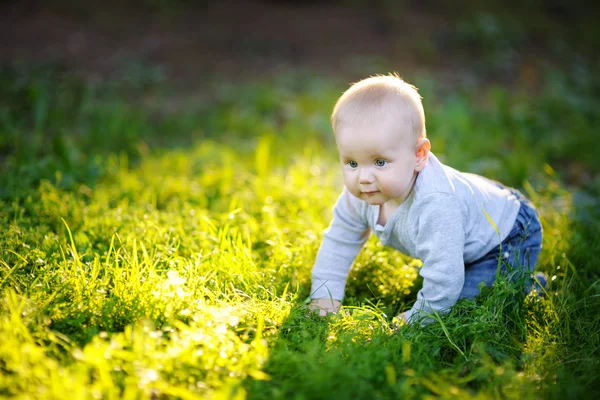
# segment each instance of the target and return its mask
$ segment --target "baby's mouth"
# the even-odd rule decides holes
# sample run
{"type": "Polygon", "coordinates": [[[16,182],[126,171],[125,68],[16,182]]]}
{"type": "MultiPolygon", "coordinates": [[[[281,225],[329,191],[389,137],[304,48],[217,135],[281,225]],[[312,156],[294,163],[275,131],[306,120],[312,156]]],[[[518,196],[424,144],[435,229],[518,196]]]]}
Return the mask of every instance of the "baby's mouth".
{"type": "Polygon", "coordinates": [[[362,193],[366,195],[373,195],[379,192],[377,191],[363,191],[362,193]]]}

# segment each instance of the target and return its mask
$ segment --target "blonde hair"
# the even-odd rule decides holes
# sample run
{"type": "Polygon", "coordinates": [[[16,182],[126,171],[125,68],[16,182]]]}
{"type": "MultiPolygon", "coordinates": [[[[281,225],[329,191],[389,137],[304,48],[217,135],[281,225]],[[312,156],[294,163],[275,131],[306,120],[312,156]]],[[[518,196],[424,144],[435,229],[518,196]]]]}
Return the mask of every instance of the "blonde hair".
{"type": "Polygon", "coordinates": [[[361,123],[367,123],[378,120],[387,115],[393,116],[418,139],[426,137],[425,117],[420,95],[417,88],[407,83],[395,73],[387,75],[375,75],[352,84],[350,88],[343,93],[336,103],[331,116],[331,122],[334,133],[341,127],[361,123]]]}

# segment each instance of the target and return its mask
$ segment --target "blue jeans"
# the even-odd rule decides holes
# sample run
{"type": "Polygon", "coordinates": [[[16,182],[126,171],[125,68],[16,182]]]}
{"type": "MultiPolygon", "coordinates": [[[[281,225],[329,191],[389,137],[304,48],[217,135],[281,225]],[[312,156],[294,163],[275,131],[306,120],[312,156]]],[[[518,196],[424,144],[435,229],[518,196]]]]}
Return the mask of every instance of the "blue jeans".
{"type": "Polygon", "coordinates": [[[502,241],[501,245],[493,249],[480,259],[465,265],[465,278],[464,285],[459,298],[473,299],[479,292],[478,283],[483,282],[490,288],[495,279],[500,260],[500,273],[509,276],[515,280],[530,276],[534,268],[542,246],[542,228],[538,214],[531,202],[515,189],[508,188],[519,200],[521,204],[516,220],[508,236],[502,241]]]}

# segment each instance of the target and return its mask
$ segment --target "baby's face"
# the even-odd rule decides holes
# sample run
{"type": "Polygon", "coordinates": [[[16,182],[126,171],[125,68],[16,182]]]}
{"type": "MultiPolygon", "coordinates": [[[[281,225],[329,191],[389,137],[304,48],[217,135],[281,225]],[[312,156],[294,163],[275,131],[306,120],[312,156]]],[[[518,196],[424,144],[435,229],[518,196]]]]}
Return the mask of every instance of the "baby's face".
{"type": "Polygon", "coordinates": [[[374,123],[340,127],[336,132],[336,142],[342,166],[345,184],[350,193],[372,205],[381,205],[388,202],[392,205],[399,206],[408,196],[414,183],[418,170],[422,168],[417,162],[417,141],[413,135],[391,118],[383,119],[374,123]]]}

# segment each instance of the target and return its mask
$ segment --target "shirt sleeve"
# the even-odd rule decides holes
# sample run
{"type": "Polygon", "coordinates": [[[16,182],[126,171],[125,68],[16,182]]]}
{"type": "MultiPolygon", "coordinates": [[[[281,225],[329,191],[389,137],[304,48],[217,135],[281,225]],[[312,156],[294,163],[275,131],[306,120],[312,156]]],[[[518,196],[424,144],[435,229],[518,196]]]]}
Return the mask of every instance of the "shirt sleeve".
{"type": "Polygon", "coordinates": [[[405,317],[409,323],[424,318],[421,323],[427,323],[432,321],[426,314],[447,312],[457,301],[464,285],[464,252],[465,236],[463,218],[459,202],[452,194],[436,193],[426,197],[415,210],[416,220],[415,229],[416,255],[423,263],[420,274],[423,278],[423,288],[418,292],[416,302],[410,310],[406,312],[405,317]]]}
{"type": "Polygon", "coordinates": [[[333,218],[329,226],[324,232],[324,236],[316,257],[315,263],[312,270],[312,279],[311,298],[331,298],[342,301],[344,294],[347,276],[354,260],[369,236],[370,231],[365,216],[361,216],[361,206],[358,199],[351,195],[345,188],[333,208],[333,218]]]}

